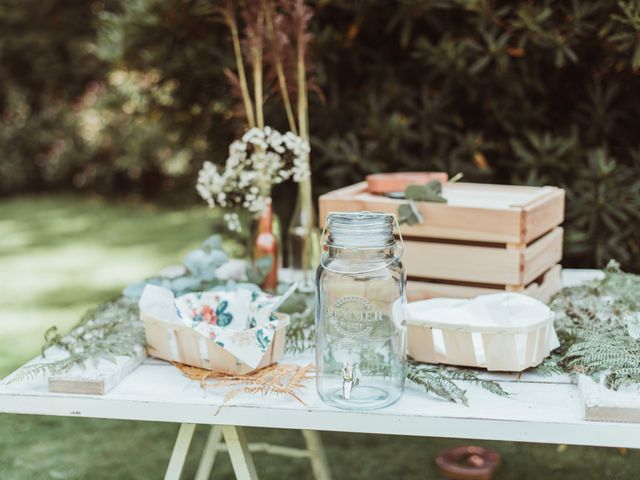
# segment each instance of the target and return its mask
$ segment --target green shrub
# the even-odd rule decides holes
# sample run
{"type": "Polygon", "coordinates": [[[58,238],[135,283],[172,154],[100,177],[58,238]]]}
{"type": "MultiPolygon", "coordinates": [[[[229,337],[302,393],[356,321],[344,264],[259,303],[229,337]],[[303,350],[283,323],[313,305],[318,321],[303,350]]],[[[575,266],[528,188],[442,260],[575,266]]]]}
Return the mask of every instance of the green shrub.
{"type": "MultiPolygon", "coordinates": [[[[461,0],[316,0],[312,57],[323,96],[311,96],[312,162],[316,194],[359,180],[368,172],[441,169],[453,174],[462,171],[468,181],[563,186],[567,191],[566,266],[602,266],[611,256],[620,260],[625,269],[640,271],[640,143],[637,126],[640,108],[640,1],[574,0],[570,2],[461,0]]],[[[44,164],[29,165],[35,146],[47,152],[61,134],[72,139],[67,169],[57,169],[56,184],[100,189],[105,193],[136,191],[146,194],[180,193],[183,198],[194,199],[193,179],[204,158],[223,162],[228,144],[242,126],[231,119],[234,106],[222,68],[234,65],[227,30],[214,16],[210,0],[144,0],[92,2],[90,8],[59,0],[44,0],[66,22],[82,14],[93,18],[81,28],[62,30],[43,29],[47,8],[32,25],[19,15],[35,3],[11,1],[0,7],[0,23],[26,29],[37,45],[0,38],[0,59],[12,75],[0,75],[0,108],[4,114],[0,142],[0,170],[25,180],[0,184],[0,192],[23,191],[36,176],[42,186],[50,180],[40,173],[44,164]],[[7,81],[26,76],[15,52],[43,59],[52,57],[42,38],[68,49],[67,59],[57,65],[33,66],[30,76],[47,78],[47,68],[52,71],[46,97],[68,102],[85,99],[72,108],[55,110],[68,121],[43,122],[42,102],[32,105],[24,130],[7,123],[7,91],[42,92],[42,83],[7,81]],[[87,136],[87,122],[96,128],[87,136]]],[[[286,128],[284,113],[276,100],[269,100],[267,117],[276,129],[286,128]]]]}

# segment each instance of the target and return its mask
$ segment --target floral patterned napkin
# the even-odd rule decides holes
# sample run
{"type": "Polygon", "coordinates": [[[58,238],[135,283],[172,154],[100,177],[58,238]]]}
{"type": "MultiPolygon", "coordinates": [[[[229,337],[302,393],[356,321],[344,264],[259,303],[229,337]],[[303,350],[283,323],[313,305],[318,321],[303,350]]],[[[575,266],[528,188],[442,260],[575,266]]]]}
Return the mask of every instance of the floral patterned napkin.
{"type": "Polygon", "coordinates": [[[175,298],[171,292],[161,287],[147,285],[140,301],[140,309],[151,316],[162,320],[186,325],[231,353],[239,360],[247,364],[252,368],[256,368],[273,339],[276,329],[281,321],[275,315],[273,310],[277,307],[279,298],[262,292],[239,288],[235,290],[202,292],[191,293],[175,298]],[[159,318],[151,312],[162,312],[162,318],[159,318]],[[170,301],[172,309],[167,308],[170,301]]]}
{"type": "Polygon", "coordinates": [[[232,291],[223,291],[191,293],[178,297],[175,302],[178,315],[186,323],[199,333],[216,343],[253,368],[257,367],[273,338],[278,321],[271,307],[275,304],[276,298],[266,294],[245,289],[239,289],[232,291]]]}

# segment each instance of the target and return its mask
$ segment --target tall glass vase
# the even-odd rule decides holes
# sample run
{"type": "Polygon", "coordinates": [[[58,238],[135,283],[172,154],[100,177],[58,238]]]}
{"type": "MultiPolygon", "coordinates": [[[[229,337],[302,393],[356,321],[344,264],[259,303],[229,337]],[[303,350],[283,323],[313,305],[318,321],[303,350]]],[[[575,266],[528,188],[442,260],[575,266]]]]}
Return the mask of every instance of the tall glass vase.
{"type": "Polygon", "coordinates": [[[311,190],[311,182],[310,178],[298,184],[298,195],[293,215],[289,226],[287,239],[288,255],[288,266],[291,272],[293,281],[298,281],[298,290],[309,292],[315,289],[315,271],[319,261],[320,253],[320,233],[316,225],[316,219],[311,190]]]}
{"type": "Polygon", "coordinates": [[[262,290],[271,292],[275,291],[278,283],[278,270],[281,265],[280,230],[280,226],[276,216],[274,215],[271,201],[269,200],[263,211],[257,214],[252,222],[250,230],[250,250],[252,263],[255,268],[259,259],[270,255],[273,259],[272,268],[267,272],[261,285],[262,290]]]}

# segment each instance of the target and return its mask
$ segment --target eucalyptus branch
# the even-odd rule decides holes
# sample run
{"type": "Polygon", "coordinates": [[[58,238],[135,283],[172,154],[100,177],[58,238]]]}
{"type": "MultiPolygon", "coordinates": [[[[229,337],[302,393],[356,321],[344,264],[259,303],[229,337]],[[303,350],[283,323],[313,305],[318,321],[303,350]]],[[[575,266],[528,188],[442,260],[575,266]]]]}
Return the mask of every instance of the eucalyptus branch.
{"type": "Polygon", "coordinates": [[[252,102],[244,67],[239,35],[238,26],[234,12],[234,5],[232,0],[227,0],[226,8],[222,10],[224,18],[231,32],[235,59],[238,72],[238,77],[242,94],[243,102],[247,118],[249,128],[255,127],[256,125],[252,102]]]}

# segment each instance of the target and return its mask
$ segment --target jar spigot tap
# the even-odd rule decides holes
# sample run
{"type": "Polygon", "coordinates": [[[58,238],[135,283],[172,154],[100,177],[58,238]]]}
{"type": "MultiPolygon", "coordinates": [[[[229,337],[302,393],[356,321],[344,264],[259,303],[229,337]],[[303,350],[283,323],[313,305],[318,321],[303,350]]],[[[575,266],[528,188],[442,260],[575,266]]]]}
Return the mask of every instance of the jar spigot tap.
{"type": "Polygon", "coordinates": [[[356,370],[356,365],[344,361],[342,368],[343,388],[342,386],[343,393],[343,397],[345,400],[349,400],[351,395],[352,388],[358,385],[359,379],[356,370]]]}

